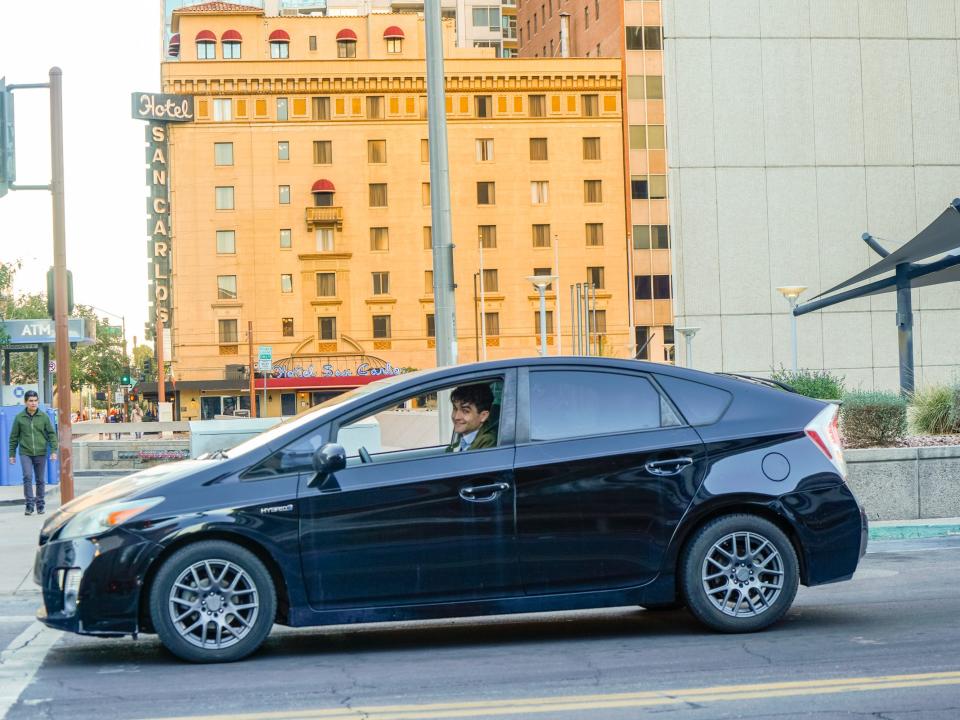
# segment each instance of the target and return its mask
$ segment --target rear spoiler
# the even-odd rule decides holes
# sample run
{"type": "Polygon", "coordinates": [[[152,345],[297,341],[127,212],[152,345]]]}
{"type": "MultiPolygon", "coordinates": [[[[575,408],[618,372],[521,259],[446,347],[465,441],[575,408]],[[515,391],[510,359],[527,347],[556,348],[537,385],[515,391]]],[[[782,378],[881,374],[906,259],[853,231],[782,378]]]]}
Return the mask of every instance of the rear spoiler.
{"type": "Polygon", "coordinates": [[[773,387],[792,393],[797,394],[797,390],[791,386],[783,382],[771,379],[741,374],[725,372],[718,372],[719,375],[737,378],[748,381],[773,387]]]}

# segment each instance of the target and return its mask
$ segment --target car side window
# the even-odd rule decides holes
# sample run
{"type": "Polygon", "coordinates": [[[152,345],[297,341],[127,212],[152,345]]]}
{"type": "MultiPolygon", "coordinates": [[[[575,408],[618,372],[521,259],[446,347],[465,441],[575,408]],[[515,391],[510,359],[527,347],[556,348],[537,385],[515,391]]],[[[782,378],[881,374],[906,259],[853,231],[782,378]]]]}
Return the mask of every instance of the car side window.
{"type": "Polygon", "coordinates": [[[551,370],[530,372],[530,440],[538,441],[572,438],[644,430],[680,424],[679,419],[654,386],[645,378],[630,374],[568,370],[551,370]]]}
{"type": "Polygon", "coordinates": [[[725,390],[701,383],[660,374],[656,375],[657,381],[675,403],[690,425],[697,426],[707,425],[717,422],[723,415],[731,403],[732,395],[725,390]]]}
{"type": "Polygon", "coordinates": [[[241,481],[263,480],[299,472],[313,472],[312,456],[315,450],[325,442],[322,432],[316,431],[303,436],[285,446],[242,474],[241,481]]]}

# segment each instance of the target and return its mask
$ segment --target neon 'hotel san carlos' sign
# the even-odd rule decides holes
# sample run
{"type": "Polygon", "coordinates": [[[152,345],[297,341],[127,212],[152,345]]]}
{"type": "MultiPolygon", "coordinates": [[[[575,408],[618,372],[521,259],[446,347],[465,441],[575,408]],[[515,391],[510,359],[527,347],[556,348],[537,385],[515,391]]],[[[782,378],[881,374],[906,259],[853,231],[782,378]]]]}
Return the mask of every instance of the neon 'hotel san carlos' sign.
{"type": "Polygon", "coordinates": [[[134,119],[147,121],[146,134],[146,181],[150,192],[147,201],[147,222],[150,294],[149,301],[154,308],[151,326],[158,321],[162,321],[165,327],[170,327],[172,318],[171,305],[171,258],[172,250],[169,194],[168,135],[170,122],[192,122],[194,118],[193,96],[152,93],[134,92],[132,96],[132,115],[134,119]]]}

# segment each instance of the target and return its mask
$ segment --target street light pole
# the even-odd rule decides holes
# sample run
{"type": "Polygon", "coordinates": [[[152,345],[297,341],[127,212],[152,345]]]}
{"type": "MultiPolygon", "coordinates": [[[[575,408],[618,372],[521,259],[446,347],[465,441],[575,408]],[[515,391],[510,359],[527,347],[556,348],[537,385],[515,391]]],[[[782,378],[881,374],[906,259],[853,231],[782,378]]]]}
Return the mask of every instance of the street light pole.
{"type": "Polygon", "coordinates": [[[791,327],[792,372],[798,372],[798,337],[797,318],[793,311],[794,311],[797,305],[799,297],[807,288],[806,286],[794,285],[789,285],[775,288],[788,300],[790,305],[791,327]]]}
{"type": "Polygon", "coordinates": [[[558,280],[557,275],[536,275],[525,278],[534,285],[539,294],[540,335],[540,356],[547,356],[546,313],[545,292],[548,285],[558,280]]]}
{"type": "Polygon", "coordinates": [[[674,329],[683,335],[685,343],[684,343],[687,368],[693,368],[693,359],[692,342],[693,338],[699,330],[699,327],[678,327],[674,329]]]}

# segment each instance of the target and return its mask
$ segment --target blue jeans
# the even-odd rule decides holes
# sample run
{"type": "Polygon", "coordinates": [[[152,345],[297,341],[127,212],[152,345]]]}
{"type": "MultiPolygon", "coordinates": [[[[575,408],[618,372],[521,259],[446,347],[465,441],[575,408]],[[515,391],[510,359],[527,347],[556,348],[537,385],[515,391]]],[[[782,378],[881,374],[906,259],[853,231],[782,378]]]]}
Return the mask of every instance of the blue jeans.
{"type": "Polygon", "coordinates": [[[46,455],[32,456],[21,453],[20,458],[23,474],[23,489],[26,506],[31,507],[43,508],[45,504],[45,485],[44,478],[47,459],[46,455]],[[34,483],[36,488],[36,494],[34,494],[34,483]]]}

